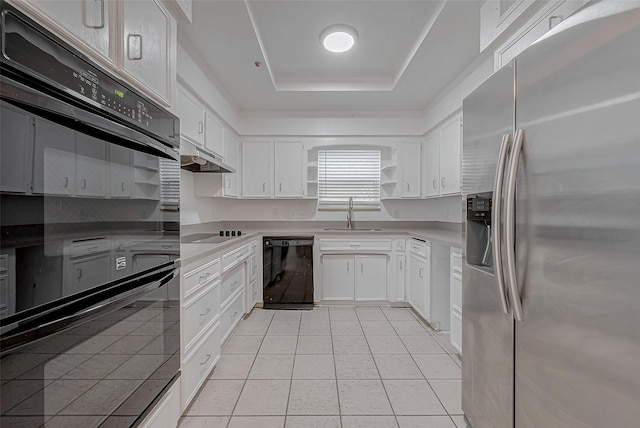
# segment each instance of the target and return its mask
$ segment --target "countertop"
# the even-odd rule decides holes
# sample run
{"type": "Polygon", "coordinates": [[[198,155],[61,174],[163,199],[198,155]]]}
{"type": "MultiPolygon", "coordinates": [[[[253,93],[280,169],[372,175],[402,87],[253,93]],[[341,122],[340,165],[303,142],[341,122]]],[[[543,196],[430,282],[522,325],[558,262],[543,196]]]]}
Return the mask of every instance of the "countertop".
{"type": "MultiPolygon", "coordinates": [[[[383,236],[388,238],[407,239],[414,237],[439,243],[447,246],[462,247],[462,236],[460,232],[431,228],[417,230],[385,229],[375,231],[367,230],[358,230],[350,231],[346,230],[302,229],[279,229],[243,230],[242,236],[220,243],[181,243],[181,254],[182,266],[186,266],[214,254],[219,253],[263,236],[309,236],[330,237],[346,239],[370,238],[376,236],[383,236]]],[[[184,236],[196,233],[188,229],[182,232],[184,236]]],[[[200,228],[196,231],[200,233],[207,231],[200,228]]],[[[211,230],[215,234],[218,230],[211,230]]]]}

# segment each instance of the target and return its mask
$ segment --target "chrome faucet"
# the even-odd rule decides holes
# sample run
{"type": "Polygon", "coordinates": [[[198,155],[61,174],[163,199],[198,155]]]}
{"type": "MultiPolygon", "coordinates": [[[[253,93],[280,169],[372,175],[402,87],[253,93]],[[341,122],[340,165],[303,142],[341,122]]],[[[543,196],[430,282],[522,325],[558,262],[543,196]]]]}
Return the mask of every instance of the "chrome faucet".
{"type": "Polygon", "coordinates": [[[347,227],[348,229],[352,229],[353,227],[352,217],[353,211],[353,197],[349,197],[349,202],[347,214],[347,227]]]}

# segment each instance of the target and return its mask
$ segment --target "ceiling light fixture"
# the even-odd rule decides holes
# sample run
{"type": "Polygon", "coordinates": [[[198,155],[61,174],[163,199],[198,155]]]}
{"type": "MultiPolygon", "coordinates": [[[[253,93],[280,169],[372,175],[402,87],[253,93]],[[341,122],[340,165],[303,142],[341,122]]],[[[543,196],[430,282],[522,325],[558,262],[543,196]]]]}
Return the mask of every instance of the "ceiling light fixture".
{"type": "Polygon", "coordinates": [[[325,28],[320,34],[320,40],[324,48],[329,51],[335,53],[342,53],[351,49],[354,45],[357,39],[357,33],[355,29],[347,25],[341,24],[337,24],[325,28]]]}

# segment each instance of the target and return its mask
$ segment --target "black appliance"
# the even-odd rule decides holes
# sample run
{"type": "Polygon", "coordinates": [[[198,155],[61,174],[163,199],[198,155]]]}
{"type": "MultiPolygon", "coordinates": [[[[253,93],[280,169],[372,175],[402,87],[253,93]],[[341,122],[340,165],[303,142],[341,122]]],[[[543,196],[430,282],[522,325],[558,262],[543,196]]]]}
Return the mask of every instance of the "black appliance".
{"type": "Polygon", "coordinates": [[[180,323],[179,298],[179,122],[176,117],[139,94],[4,2],[0,2],[1,35],[0,118],[0,426],[36,427],[60,424],[68,427],[137,426],[179,376],[180,323]]]}
{"type": "Polygon", "coordinates": [[[303,237],[263,237],[263,287],[264,309],[312,309],[314,300],[313,269],[313,249],[314,237],[310,236],[303,237]]]}

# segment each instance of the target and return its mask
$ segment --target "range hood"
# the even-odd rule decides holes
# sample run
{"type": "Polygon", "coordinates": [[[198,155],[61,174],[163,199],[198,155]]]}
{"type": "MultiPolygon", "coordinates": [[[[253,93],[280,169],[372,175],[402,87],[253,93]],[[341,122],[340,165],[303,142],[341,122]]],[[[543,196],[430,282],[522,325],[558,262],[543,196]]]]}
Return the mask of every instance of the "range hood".
{"type": "Polygon", "coordinates": [[[202,148],[197,146],[190,142],[183,139],[181,140],[180,159],[181,168],[198,173],[236,173],[235,169],[225,164],[218,156],[211,153],[202,148]]]}

